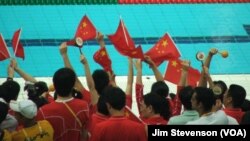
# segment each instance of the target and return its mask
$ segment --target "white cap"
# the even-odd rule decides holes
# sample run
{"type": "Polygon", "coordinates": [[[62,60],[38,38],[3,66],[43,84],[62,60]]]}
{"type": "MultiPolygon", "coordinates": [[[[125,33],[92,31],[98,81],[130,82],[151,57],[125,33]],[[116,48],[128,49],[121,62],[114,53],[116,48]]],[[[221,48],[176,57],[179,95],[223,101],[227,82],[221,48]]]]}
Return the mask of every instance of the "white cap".
{"type": "Polygon", "coordinates": [[[29,119],[30,119],[34,118],[37,114],[37,107],[35,103],[33,101],[29,100],[17,101],[11,100],[10,103],[10,107],[13,111],[18,112],[24,116],[25,117],[29,119]]]}

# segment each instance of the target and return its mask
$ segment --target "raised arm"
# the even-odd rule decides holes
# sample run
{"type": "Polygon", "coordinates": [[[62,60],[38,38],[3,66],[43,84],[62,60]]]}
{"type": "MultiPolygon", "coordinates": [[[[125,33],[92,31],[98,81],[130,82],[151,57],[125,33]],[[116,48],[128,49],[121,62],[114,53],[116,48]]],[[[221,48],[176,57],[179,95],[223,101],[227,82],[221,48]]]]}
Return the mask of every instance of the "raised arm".
{"type": "Polygon", "coordinates": [[[98,32],[96,38],[96,39],[99,44],[101,48],[104,47],[105,47],[104,36],[101,32],[98,32]]]}
{"type": "Polygon", "coordinates": [[[153,70],[155,77],[157,81],[164,81],[164,79],[161,73],[158,69],[156,65],[149,56],[145,56],[145,61],[148,65],[149,63],[150,68],[153,70]]]}
{"type": "Polygon", "coordinates": [[[204,68],[205,66],[208,70],[210,66],[210,65],[213,55],[214,55],[219,51],[217,49],[213,48],[211,49],[210,50],[207,57],[206,58],[204,65],[203,67],[202,65],[202,69],[201,76],[199,82],[199,86],[202,87],[207,87],[207,80],[204,68]]]}
{"type": "MultiPolygon", "coordinates": [[[[62,57],[64,64],[64,66],[73,70],[74,70],[70,62],[67,52],[67,44],[68,43],[64,42],[60,45],[59,51],[60,49],[60,53],[62,57]]],[[[78,91],[83,92],[85,89],[81,82],[80,81],[78,77],[76,79],[75,86],[74,86],[78,91]]]]}
{"type": "Polygon", "coordinates": [[[84,66],[85,73],[87,82],[87,84],[89,88],[91,95],[91,101],[92,105],[93,105],[97,104],[99,96],[95,88],[95,84],[91,74],[88,62],[86,58],[82,53],[80,56],[80,61],[84,66]]]}
{"type": "Polygon", "coordinates": [[[187,78],[188,73],[188,69],[190,65],[190,61],[185,61],[187,60],[181,62],[182,67],[181,76],[181,77],[179,81],[178,86],[182,86],[183,87],[188,85],[187,78]]]}
{"type": "Polygon", "coordinates": [[[128,57],[128,69],[127,84],[126,91],[125,91],[127,95],[132,95],[132,91],[133,79],[133,62],[132,58],[128,57]]]}
{"type": "Polygon", "coordinates": [[[135,67],[137,71],[136,80],[135,90],[136,96],[137,107],[139,112],[140,112],[140,104],[143,98],[143,89],[142,74],[142,63],[140,59],[137,59],[134,64],[135,67]]]}
{"type": "Polygon", "coordinates": [[[18,66],[17,61],[14,59],[11,60],[11,64],[10,67],[11,65],[13,69],[14,67],[15,72],[17,72],[25,81],[29,81],[34,83],[38,81],[33,77],[24,71],[19,67],[18,66]]]}
{"type": "Polygon", "coordinates": [[[140,59],[137,59],[134,63],[134,65],[137,71],[136,80],[136,84],[143,85],[142,78],[142,63],[140,59]]]}

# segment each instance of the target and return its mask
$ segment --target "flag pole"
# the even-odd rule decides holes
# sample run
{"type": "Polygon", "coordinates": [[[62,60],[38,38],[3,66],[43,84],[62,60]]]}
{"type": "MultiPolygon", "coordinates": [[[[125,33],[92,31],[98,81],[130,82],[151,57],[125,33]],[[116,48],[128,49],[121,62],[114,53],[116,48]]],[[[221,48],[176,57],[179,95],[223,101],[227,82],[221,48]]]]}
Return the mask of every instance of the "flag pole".
{"type": "Polygon", "coordinates": [[[81,48],[79,47],[80,54],[82,55],[83,54],[81,48]]]}
{"type": "Polygon", "coordinates": [[[128,40],[126,35],[125,32],[124,24],[122,19],[120,15],[120,18],[123,30],[123,34],[124,34],[127,46],[128,46],[128,40]]]}

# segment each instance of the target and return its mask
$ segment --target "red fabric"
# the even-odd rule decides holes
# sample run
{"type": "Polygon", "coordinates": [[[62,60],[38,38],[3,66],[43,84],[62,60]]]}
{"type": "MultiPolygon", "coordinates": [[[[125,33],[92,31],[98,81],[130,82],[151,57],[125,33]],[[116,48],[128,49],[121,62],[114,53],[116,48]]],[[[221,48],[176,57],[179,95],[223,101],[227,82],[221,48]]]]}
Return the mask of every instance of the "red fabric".
{"type": "Polygon", "coordinates": [[[79,37],[84,41],[88,40],[93,39],[96,37],[96,33],[97,33],[96,29],[92,23],[86,15],[82,18],[82,19],[78,26],[75,36],[75,38],[79,37]]]}
{"type": "Polygon", "coordinates": [[[21,44],[20,39],[21,29],[20,29],[16,31],[13,36],[12,41],[12,45],[14,54],[16,57],[20,57],[20,58],[24,59],[25,56],[24,53],[23,45],[21,44]]]}
{"type": "Polygon", "coordinates": [[[155,63],[158,67],[164,60],[174,59],[175,58],[179,58],[181,56],[175,44],[170,36],[171,35],[165,34],[149,51],[144,54],[150,57],[155,63]]]}
{"type": "Polygon", "coordinates": [[[136,100],[139,113],[141,114],[140,111],[141,111],[140,108],[140,104],[143,99],[143,85],[136,83],[135,87],[137,88],[135,88],[136,92],[136,100]]]}
{"type": "Polygon", "coordinates": [[[168,121],[163,118],[164,117],[159,116],[158,117],[144,118],[142,118],[143,122],[147,125],[167,125],[168,121]]]}
{"type": "MultiPolygon", "coordinates": [[[[177,59],[175,60],[169,60],[168,66],[165,73],[164,79],[175,84],[178,84],[181,77],[181,68],[182,70],[181,60],[177,59]]],[[[188,71],[188,75],[187,77],[189,85],[196,86],[196,84],[199,80],[200,76],[200,72],[197,70],[191,67],[189,67],[188,71]]]]}
{"type": "Polygon", "coordinates": [[[245,113],[245,112],[241,110],[243,109],[238,108],[225,108],[224,111],[226,114],[227,115],[228,115],[236,119],[238,123],[241,123],[241,120],[243,116],[245,113]]]}
{"type": "Polygon", "coordinates": [[[91,95],[89,91],[84,88],[84,89],[81,93],[84,101],[85,100],[90,106],[91,102],[91,95]]]}
{"type": "Polygon", "coordinates": [[[10,54],[9,54],[7,46],[5,41],[1,34],[0,35],[0,61],[2,61],[6,59],[10,58],[10,54]]]}
{"type": "MultiPolygon", "coordinates": [[[[51,124],[54,130],[54,140],[57,141],[63,141],[70,140],[79,141],[80,139],[80,133],[81,129],[76,119],[66,107],[63,103],[57,102],[54,102],[47,104],[40,108],[37,115],[37,120],[48,120],[51,124]]],[[[69,104],[68,105],[74,112],[81,122],[84,129],[85,127],[86,129],[86,122],[88,122],[89,118],[89,113],[88,104],[84,101],[77,99],[73,99],[65,103],[69,104]]]]}
{"type": "Polygon", "coordinates": [[[108,72],[108,71],[112,72],[111,63],[112,65],[112,63],[109,57],[105,47],[100,48],[96,53],[95,53],[93,57],[96,63],[100,64],[104,69],[104,70],[108,72]]]}
{"type": "Polygon", "coordinates": [[[183,86],[177,86],[177,92],[175,98],[172,100],[171,101],[173,102],[172,115],[173,116],[180,115],[182,108],[182,104],[179,97],[179,93],[182,88],[183,90],[183,86]]]}
{"type": "Polygon", "coordinates": [[[118,52],[122,54],[123,55],[128,56],[132,58],[138,58],[142,59],[144,58],[142,50],[140,46],[136,48],[134,42],[130,36],[122,20],[120,20],[119,25],[115,34],[112,35],[108,35],[108,37],[110,40],[114,45],[118,52]]]}
{"type": "Polygon", "coordinates": [[[94,127],[93,135],[92,135],[90,140],[93,141],[147,141],[147,138],[145,129],[145,125],[134,122],[130,120],[125,117],[110,117],[108,120],[104,121],[101,123],[97,124],[95,128],[94,127]]]}
{"type": "Polygon", "coordinates": [[[95,113],[91,115],[90,121],[87,128],[90,133],[91,134],[92,134],[94,127],[98,124],[102,122],[107,120],[109,117],[109,116],[102,115],[98,113],[95,113]]]}
{"type": "Polygon", "coordinates": [[[129,119],[135,122],[142,123],[144,122],[139,118],[139,117],[134,114],[128,106],[125,106],[125,110],[124,108],[125,112],[125,116],[129,119]]]}

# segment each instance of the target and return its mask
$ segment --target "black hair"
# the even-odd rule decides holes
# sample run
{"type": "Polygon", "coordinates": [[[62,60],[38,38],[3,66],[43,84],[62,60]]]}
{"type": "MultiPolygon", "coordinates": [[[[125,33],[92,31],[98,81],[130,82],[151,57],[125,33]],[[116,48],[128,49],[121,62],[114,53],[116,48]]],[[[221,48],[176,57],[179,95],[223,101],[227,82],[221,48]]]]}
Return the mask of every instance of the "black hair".
{"type": "Polygon", "coordinates": [[[108,110],[107,107],[105,99],[103,95],[101,95],[98,100],[97,105],[97,111],[102,114],[107,116],[110,115],[108,110]]]}
{"type": "Polygon", "coordinates": [[[20,91],[20,86],[17,82],[12,80],[7,80],[9,81],[6,81],[1,85],[2,93],[0,96],[1,97],[8,103],[11,101],[9,100],[16,100],[20,91]]]}
{"type": "Polygon", "coordinates": [[[9,108],[7,104],[0,101],[0,114],[1,112],[0,117],[0,124],[5,120],[8,113],[8,110],[9,108]]]}
{"type": "Polygon", "coordinates": [[[240,108],[244,101],[246,97],[246,93],[245,89],[241,86],[236,84],[231,84],[228,91],[228,96],[231,96],[232,98],[233,107],[236,108],[240,108]]]}
{"type": "Polygon", "coordinates": [[[244,112],[249,111],[250,111],[250,100],[247,99],[246,98],[241,106],[242,111],[246,111],[244,112]]]}
{"type": "Polygon", "coordinates": [[[158,81],[154,83],[153,84],[151,88],[151,93],[154,93],[159,95],[163,97],[167,97],[169,93],[169,88],[167,84],[163,81],[158,81]]]}
{"type": "Polygon", "coordinates": [[[109,86],[104,90],[103,94],[105,102],[110,104],[112,108],[117,110],[121,110],[125,107],[126,101],[126,97],[125,92],[121,89],[117,87],[109,86]]]}
{"type": "Polygon", "coordinates": [[[245,112],[245,113],[242,118],[240,124],[242,125],[246,125],[246,124],[250,125],[250,111],[249,111],[245,112]]]}
{"type": "Polygon", "coordinates": [[[105,88],[109,85],[109,77],[107,72],[103,70],[99,69],[98,69],[94,71],[92,75],[93,80],[95,85],[95,89],[96,89],[99,95],[100,95],[105,88]]]}
{"type": "Polygon", "coordinates": [[[181,102],[186,109],[188,110],[192,110],[192,106],[191,99],[194,92],[194,89],[190,86],[185,86],[187,87],[182,88],[179,93],[179,97],[181,102]]]}
{"type": "Polygon", "coordinates": [[[156,94],[152,93],[149,93],[143,96],[143,98],[144,102],[147,107],[151,105],[153,109],[155,114],[160,114],[165,120],[169,120],[171,114],[170,111],[169,101],[162,97],[156,94]]]}
{"type": "Polygon", "coordinates": [[[53,82],[56,92],[59,96],[66,97],[70,95],[71,93],[76,80],[76,76],[75,72],[71,69],[67,68],[62,68],[58,70],[57,70],[54,75],[53,78],[53,82]]]}
{"type": "Polygon", "coordinates": [[[202,103],[204,109],[202,109],[206,112],[211,111],[212,107],[213,107],[214,104],[215,106],[215,99],[213,91],[211,89],[202,87],[196,87],[194,90],[196,94],[196,97],[197,103],[202,103]]]}

